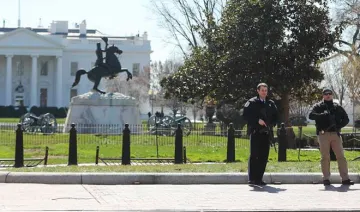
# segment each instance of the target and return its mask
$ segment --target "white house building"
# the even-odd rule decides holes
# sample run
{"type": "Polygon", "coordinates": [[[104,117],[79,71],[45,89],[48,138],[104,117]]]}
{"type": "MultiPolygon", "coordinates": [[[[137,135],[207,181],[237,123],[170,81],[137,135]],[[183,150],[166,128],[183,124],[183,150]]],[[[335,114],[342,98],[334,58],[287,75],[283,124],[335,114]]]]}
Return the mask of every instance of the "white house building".
{"type": "Polygon", "coordinates": [[[84,20],[78,28],[70,29],[67,21],[53,21],[49,28],[0,28],[0,105],[23,105],[29,107],[35,106],[50,107],[68,107],[71,97],[90,91],[92,89],[93,83],[88,80],[86,76],[83,76],[78,86],[73,89],[70,88],[74,80],[76,71],[82,68],[89,71],[96,61],[95,49],[96,51],[96,43],[101,42],[102,50],[106,44],[100,38],[104,36],[109,38],[109,45],[113,44],[123,51],[119,58],[123,68],[127,68],[135,76],[145,68],[150,66],[151,45],[146,32],[141,35],[123,37],[119,36],[106,36],[93,29],[88,29],[84,20]]]}

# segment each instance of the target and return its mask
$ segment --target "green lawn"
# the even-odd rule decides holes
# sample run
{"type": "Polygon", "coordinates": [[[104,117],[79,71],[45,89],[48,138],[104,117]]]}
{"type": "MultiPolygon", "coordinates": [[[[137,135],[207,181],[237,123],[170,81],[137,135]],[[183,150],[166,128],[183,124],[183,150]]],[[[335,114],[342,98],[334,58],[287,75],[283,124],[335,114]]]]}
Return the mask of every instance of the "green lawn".
{"type": "MultiPolygon", "coordinates": [[[[190,164],[168,165],[148,165],[118,166],[69,166],[47,167],[23,168],[9,168],[5,170],[15,172],[151,172],[155,173],[178,172],[214,173],[247,172],[248,166],[247,162],[238,162],[240,163],[216,164],[190,164]]],[[[267,166],[266,172],[321,172],[320,162],[274,162],[270,161],[267,166]]],[[[350,173],[360,173],[360,161],[349,161],[348,164],[350,173]]],[[[338,171],[336,162],[331,162],[331,173],[337,173],[338,171]]]]}

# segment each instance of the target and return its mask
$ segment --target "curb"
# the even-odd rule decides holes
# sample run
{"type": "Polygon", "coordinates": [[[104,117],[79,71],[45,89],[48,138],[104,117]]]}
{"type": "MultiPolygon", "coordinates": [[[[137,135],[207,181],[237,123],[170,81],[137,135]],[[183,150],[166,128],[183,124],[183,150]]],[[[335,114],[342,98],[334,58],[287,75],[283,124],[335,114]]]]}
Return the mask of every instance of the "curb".
{"type": "MultiPolygon", "coordinates": [[[[118,184],[122,185],[141,184],[173,184],[177,185],[184,184],[248,184],[248,177],[247,173],[65,173],[43,172],[0,172],[0,183],[26,183],[49,184],[85,184],[108,185],[114,185],[118,184]]],[[[263,178],[265,182],[272,184],[311,184],[322,183],[322,173],[265,173],[263,178]]],[[[360,173],[350,173],[349,176],[355,183],[360,183],[360,173]]],[[[333,174],[330,179],[332,183],[342,183],[339,174],[333,174]]]]}

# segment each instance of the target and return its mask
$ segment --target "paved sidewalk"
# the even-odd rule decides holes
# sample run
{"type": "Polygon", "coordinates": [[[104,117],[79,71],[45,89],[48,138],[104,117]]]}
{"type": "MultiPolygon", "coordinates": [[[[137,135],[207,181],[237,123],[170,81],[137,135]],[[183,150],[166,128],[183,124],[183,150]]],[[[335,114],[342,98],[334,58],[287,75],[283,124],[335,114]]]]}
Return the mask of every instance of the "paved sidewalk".
{"type": "Polygon", "coordinates": [[[63,211],[70,210],[74,211],[78,210],[87,211],[115,211],[144,210],[151,211],[158,210],[167,211],[171,210],[184,211],[212,211],[216,210],[237,211],[259,211],[263,210],[272,211],[360,211],[360,185],[345,187],[335,184],[327,189],[321,184],[313,185],[269,185],[262,188],[245,185],[60,185],[38,184],[0,184],[0,211],[41,211],[50,210],[63,211]]]}

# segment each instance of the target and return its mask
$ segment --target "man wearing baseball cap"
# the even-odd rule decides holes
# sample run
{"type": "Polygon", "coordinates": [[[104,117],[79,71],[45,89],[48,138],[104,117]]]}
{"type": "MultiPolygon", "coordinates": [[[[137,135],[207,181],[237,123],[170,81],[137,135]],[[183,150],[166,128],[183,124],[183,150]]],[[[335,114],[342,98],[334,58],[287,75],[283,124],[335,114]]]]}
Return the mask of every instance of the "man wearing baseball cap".
{"type": "Polygon", "coordinates": [[[321,167],[323,175],[323,184],[326,186],[331,184],[330,179],[330,147],[332,148],[335,154],[337,159],[339,172],[342,179],[342,185],[352,185],[355,183],[349,179],[348,172],[348,167],[346,157],[345,159],[342,143],[342,139],[340,135],[341,128],[345,127],[349,123],[349,119],[347,114],[343,107],[337,103],[333,102],[333,93],[331,89],[325,88],[322,93],[323,95],[323,100],[315,104],[312,110],[309,115],[309,119],[315,120],[316,128],[316,132],[318,139],[321,155],[321,167]]]}

